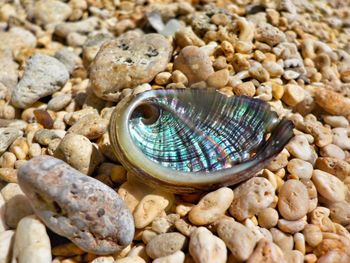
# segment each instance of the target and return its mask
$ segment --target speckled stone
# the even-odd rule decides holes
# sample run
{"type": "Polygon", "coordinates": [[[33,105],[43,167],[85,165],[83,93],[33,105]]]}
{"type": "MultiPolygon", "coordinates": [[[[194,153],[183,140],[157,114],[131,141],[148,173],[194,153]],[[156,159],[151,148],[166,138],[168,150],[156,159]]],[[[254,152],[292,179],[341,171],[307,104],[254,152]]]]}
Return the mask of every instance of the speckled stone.
{"type": "Polygon", "coordinates": [[[132,33],[127,33],[114,40],[106,41],[101,48],[91,65],[90,72],[90,78],[93,90],[96,95],[101,98],[112,101],[117,101],[123,88],[134,88],[139,85],[145,83],[150,82],[157,74],[165,69],[172,53],[172,47],[169,41],[163,36],[159,34],[148,34],[140,36],[132,33]]]}
{"type": "Polygon", "coordinates": [[[12,143],[13,142],[21,135],[21,131],[16,128],[13,128],[10,127],[6,128],[0,128],[0,156],[3,154],[12,143]]]}
{"type": "Polygon", "coordinates": [[[120,251],[132,241],[134,233],[134,225],[133,218],[129,209],[116,192],[102,183],[79,172],[60,160],[49,156],[38,156],[29,161],[18,170],[18,181],[23,191],[30,200],[35,212],[52,231],[69,239],[83,250],[96,254],[110,254],[120,251]]]}

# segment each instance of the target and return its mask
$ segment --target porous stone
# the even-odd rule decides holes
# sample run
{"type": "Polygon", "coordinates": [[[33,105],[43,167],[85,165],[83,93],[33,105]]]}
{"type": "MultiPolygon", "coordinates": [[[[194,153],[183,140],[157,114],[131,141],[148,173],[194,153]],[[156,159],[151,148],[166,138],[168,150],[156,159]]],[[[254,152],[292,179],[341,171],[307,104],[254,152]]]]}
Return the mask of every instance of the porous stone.
{"type": "Polygon", "coordinates": [[[47,156],[38,156],[29,161],[19,169],[18,176],[19,183],[23,191],[29,198],[35,212],[51,230],[69,239],[78,246],[84,250],[96,254],[110,254],[120,251],[132,241],[134,233],[134,225],[132,216],[129,209],[116,192],[97,180],[82,174],[62,161],[53,157],[47,156]]]}
{"type": "Polygon", "coordinates": [[[26,108],[30,106],[41,98],[52,94],[60,89],[65,84],[69,77],[69,74],[66,68],[61,62],[54,58],[47,55],[40,54],[36,54],[27,61],[27,65],[24,74],[22,78],[13,91],[12,96],[12,104],[19,108],[26,108]]]}
{"type": "Polygon", "coordinates": [[[286,37],[284,33],[276,27],[272,26],[271,24],[262,22],[257,24],[255,32],[255,39],[261,42],[267,43],[268,45],[272,47],[282,42],[286,42],[286,37]]]}
{"type": "Polygon", "coordinates": [[[279,247],[272,242],[262,238],[258,243],[254,251],[251,255],[247,261],[247,263],[265,262],[268,263],[287,263],[287,262],[284,258],[284,257],[283,253],[279,247]]]}
{"type": "Polygon", "coordinates": [[[189,219],[193,224],[198,225],[204,225],[212,223],[218,219],[219,217],[223,215],[230,206],[233,200],[233,193],[231,189],[226,187],[223,187],[204,196],[197,205],[193,207],[189,213],[189,219]]]}
{"type": "Polygon", "coordinates": [[[192,232],[190,239],[189,246],[189,250],[190,254],[196,263],[204,263],[208,262],[215,263],[225,263],[227,259],[227,252],[226,247],[224,241],[212,234],[207,228],[203,227],[199,227],[192,232]]]}
{"type": "Polygon", "coordinates": [[[68,134],[63,138],[58,146],[55,151],[54,156],[64,161],[79,171],[84,174],[91,175],[97,166],[103,159],[101,155],[96,146],[89,141],[86,137],[81,135],[72,133],[73,134],[68,134]]]}
{"type": "Polygon", "coordinates": [[[210,75],[214,72],[211,61],[208,55],[203,51],[199,48],[195,46],[187,46],[180,51],[179,55],[175,58],[173,66],[174,70],[179,70],[186,75],[190,85],[194,83],[202,81],[206,81],[210,75]]]}
{"type": "Polygon", "coordinates": [[[332,129],[333,137],[333,143],[339,147],[344,150],[350,150],[350,139],[348,136],[349,133],[350,135],[350,129],[346,128],[343,128],[339,127],[341,128],[336,128],[332,129]]]}
{"type": "Polygon", "coordinates": [[[318,225],[310,224],[306,224],[303,230],[303,232],[306,243],[312,247],[316,247],[322,240],[323,238],[321,230],[318,225]]]}
{"type": "Polygon", "coordinates": [[[234,194],[234,198],[232,203],[229,209],[229,211],[234,217],[240,221],[252,216],[258,214],[261,210],[266,208],[272,203],[275,196],[275,192],[274,188],[270,182],[266,179],[261,177],[254,177],[236,187],[233,192],[234,194]],[[256,193],[252,196],[251,193],[256,193]]]}
{"type": "Polygon", "coordinates": [[[49,237],[47,234],[45,226],[41,221],[34,216],[28,216],[21,219],[17,227],[14,242],[12,261],[14,263],[20,263],[24,262],[29,263],[51,263],[52,259],[51,252],[51,246],[49,237]]]}
{"type": "Polygon", "coordinates": [[[321,171],[316,169],[313,172],[312,180],[315,185],[318,192],[321,196],[332,202],[336,202],[343,201],[345,198],[345,193],[346,189],[344,183],[341,181],[335,176],[326,172],[321,171]]]}
{"type": "Polygon", "coordinates": [[[127,33],[114,40],[106,41],[103,45],[91,64],[90,71],[90,78],[93,90],[96,95],[101,98],[114,101],[119,98],[122,89],[129,88],[134,88],[138,85],[149,82],[160,72],[164,71],[170,58],[172,51],[172,47],[166,38],[159,34],[147,34],[142,36],[138,36],[127,33]]]}
{"type": "Polygon", "coordinates": [[[279,196],[278,207],[279,211],[284,218],[288,220],[297,220],[303,217],[307,214],[308,210],[309,197],[308,192],[304,184],[297,180],[289,180],[284,183],[279,191],[279,196]]]}
{"type": "Polygon", "coordinates": [[[306,137],[303,135],[296,135],[296,136],[292,138],[290,142],[286,145],[286,148],[291,155],[295,157],[303,160],[312,163],[316,160],[317,156],[310,146],[308,141],[306,137]]]}
{"type": "Polygon", "coordinates": [[[344,160],[346,156],[345,157],[345,152],[338,146],[334,144],[329,144],[324,147],[320,149],[320,155],[323,157],[328,157],[335,158],[340,160],[344,160]]]}
{"type": "Polygon", "coordinates": [[[86,137],[91,140],[96,139],[102,136],[107,130],[107,128],[109,121],[100,117],[99,115],[95,114],[91,113],[93,114],[88,114],[81,118],[68,129],[68,133],[73,133],[82,135],[86,137]]]}
{"type": "Polygon", "coordinates": [[[252,253],[257,242],[257,238],[253,231],[241,224],[231,219],[223,219],[218,222],[217,232],[220,238],[224,241],[226,245],[230,250],[235,260],[239,261],[243,261],[247,260],[252,253]]]}
{"type": "Polygon", "coordinates": [[[290,106],[295,106],[302,101],[305,97],[305,93],[303,89],[303,88],[298,85],[290,84],[285,85],[284,94],[282,98],[283,102],[290,106]]]}
{"type": "Polygon", "coordinates": [[[0,157],[16,139],[22,135],[22,132],[16,128],[13,128],[10,127],[6,128],[0,128],[0,157]]]}
{"type": "MultiPolygon", "coordinates": [[[[5,93],[3,97],[10,97],[11,93],[11,92],[15,87],[17,85],[18,75],[18,65],[14,60],[13,55],[10,49],[1,50],[0,48],[0,83],[2,83],[7,90],[3,93],[5,93]]],[[[0,35],[1,37],[1,32],[0,35]]]]}
{"type": "Polygon", "coordinates": [[[350,176],[350,164],[345,161],[337,159],[338,158],[324,157],[319,157],[316,161],[315,167],[318,169],[336,176],[341,180],[343,181],[347,176],[350,176]]]}
{"type": "Polygon", "coordinates": [[[177,251],[184,249],[186,242],[187,241],[185,236],[179,233],[175,232],[171,233],[167,233],[161,234],[155,237],[148,243],[146,247],[146,251],[149,256],[154,259],[170,255],[177,251]]]}

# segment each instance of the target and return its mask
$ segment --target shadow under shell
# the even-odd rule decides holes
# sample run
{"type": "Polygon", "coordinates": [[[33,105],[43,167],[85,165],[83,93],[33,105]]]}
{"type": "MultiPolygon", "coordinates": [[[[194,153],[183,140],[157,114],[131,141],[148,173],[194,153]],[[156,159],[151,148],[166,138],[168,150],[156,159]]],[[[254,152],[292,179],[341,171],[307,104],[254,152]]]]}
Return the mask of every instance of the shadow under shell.
{"type": "Polygon", "coordinates": [[[112,116],[110,128],[111,142],[118,158],[126,168],[148,183],[165,187],[176,192],[186,192],[198,190],[208,190],[224,185],[234,184],[250,178],[280,152],[293,135],[293,124],[285,119],[279,120],[277,115],[266,102],[248,97],[242,96],[228,97],[211,89],[182,89],[180,90],[153,90],[129,97],[119,102],[112,116]]]}

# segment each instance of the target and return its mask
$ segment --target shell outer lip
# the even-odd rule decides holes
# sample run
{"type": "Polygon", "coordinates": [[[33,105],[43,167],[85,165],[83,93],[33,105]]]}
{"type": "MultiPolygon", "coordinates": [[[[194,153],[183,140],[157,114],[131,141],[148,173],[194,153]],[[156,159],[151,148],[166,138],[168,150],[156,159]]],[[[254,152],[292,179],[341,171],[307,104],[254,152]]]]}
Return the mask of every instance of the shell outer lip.
{"type": "MultiPolygon", "coordinates": [[[[160,90],[151,90],[138,94],[129,96],[120,101],[117,105],[112,114],[109,129],[109,135],[113,151],[118,159],[125,168],[143,182],[154,187],[161,187],[168,191],[176,193],[186,193],[207,191],[224,186],[235,185],[252,177],[265,166],[280,152],[293,136],[293,131],[294,126],[292,122],[286,119],[282,119],[274,128],[269,139],[264,143],[255,156],[251,159],[233,166],[234,167],[211,172],[195,172],[195,173],[179,171],[164,167],[147,158],[138,147],[134,144],[129,132],[128,123],[132,113],[138,105],[142,104],[145,100],[156,96],[160,90]],[[268,145],[275,145],[279,150],[269,151],[263,155],[259,155],[268,149],[268,145]],[[282,134],[287,133],[284,137],[283,143],[279,140],[273,142],[272,137],[279,138],[278,134],[282,134]]],[[[178,89],[166,90],[175,93],[178,89]]]]}

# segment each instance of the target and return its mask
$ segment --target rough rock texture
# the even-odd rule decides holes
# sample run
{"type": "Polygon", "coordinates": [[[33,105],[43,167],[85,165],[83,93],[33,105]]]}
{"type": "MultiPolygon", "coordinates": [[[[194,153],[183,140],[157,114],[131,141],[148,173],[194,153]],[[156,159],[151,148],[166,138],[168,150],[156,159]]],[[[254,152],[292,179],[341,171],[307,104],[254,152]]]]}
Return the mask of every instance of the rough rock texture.
{"type": "Polygon", "coordinates": [[[7,149],[15,140],[17,138],[21,135],[21,133],[18,129],[8,127],[10,128],[0,128],[0,157],[7,149]]]}
{"type": "Polygon", "coordinates": [[[93,90],[96,95],[101,98],[114,101],[118,99],[122,89],[129,88],[133,88],[140,84],[146,83],[152,80],[156,74],[165,69],[172,53],[172,47],[166,38],[159,34],[148,34],[139,36],[128,33],[115,40],[111,40],[104,43],[91,65],[90,72],[90,78],[93,90]]]}
{"type": "Polygon", "coordinates": [[[108,187],[100,182],[90,177],[85,176],[62,161],[52,157],[46,156],[40,156],[32,159],[20,168],[18,174],[18,180],[23,192],[27,195],[31,202],[36,213],[51,230],[69,239],[84,250],[97,254],[109,254],[119,251],[131,242],[134,234],[134,225],[132,216],[129,210],[118,194],[108,187]]]}
{"type": "Polygon", "coordinates": [[[46,55],[41,54],[37,54],[32,57],[28,60],[26,69],[23,77],[17,85],[14,90],[12,94],[12,104],[19,108],[26,108],[28,107],[41,98],[52,94],[63,86],[69,78],[69,74],[65,66],[61,62],[54,58],[46,55]]]}

